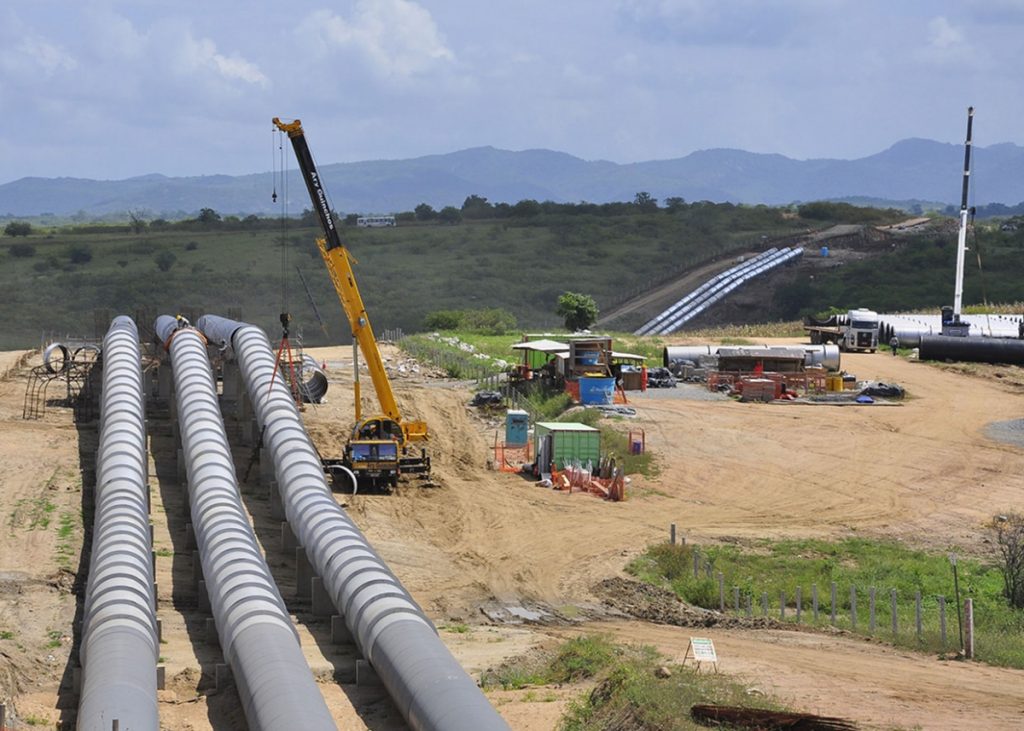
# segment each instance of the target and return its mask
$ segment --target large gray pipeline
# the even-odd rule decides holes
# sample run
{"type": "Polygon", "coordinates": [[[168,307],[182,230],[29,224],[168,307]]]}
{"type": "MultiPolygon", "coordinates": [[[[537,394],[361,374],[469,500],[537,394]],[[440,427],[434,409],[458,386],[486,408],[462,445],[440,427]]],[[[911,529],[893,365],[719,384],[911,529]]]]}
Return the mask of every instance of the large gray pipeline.
{"type": "Polygon", "coordinates": [[[235,472],[218,403],[216,387],[204,341],[194,328],[178,329],[176,319],[163,315],[156,320],[155,331],[171,355],[183,453],[186,463],[192,522],[202,562],[203,574],[223,654],[231,667],[250,729],[256,730],[297,729],[337,729],[300,649],[298,637],[239,499],[235,472]]]}
{"type": "Polygon", "coordinates": [[[102,345],[103,362],[100,435],[96,466],[95,513],[92,550],[83,621],[82,641],[79,655],[84,675],[77,721],[79,731],[109,731],[116,719],[121,728],[157,731],[159,724],[157,704],[157,665],[159,650],[154,591],[148,503],[148,467],[140,347],[136,325],[129,317],[115,317],[102,345]]]}
{"type": "Polygon", "coordinates": [[[274,355],[266,334],[257,327],[210,315],[200,318],[198,325],[212,343],[232,346],[263,435],[262,452],[271,455],[286,517],[364,656],[369,660],[403,716],[414,730],[484,731],[509,728],[443,644],[430,621],[335,500],[327,484],[319,458],[306,432],[292,397],[280,378],[274,378],[274,355]]]}

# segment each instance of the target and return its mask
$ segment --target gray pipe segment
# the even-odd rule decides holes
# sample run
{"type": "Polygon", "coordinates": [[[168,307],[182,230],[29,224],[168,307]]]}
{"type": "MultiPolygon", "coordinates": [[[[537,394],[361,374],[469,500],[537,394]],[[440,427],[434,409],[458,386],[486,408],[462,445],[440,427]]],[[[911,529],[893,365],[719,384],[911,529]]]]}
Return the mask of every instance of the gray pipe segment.
{"type": "Polygon", "coordinates": [[[198,331],[190,327],[179,328],[176,319],[164,315],[156,319],[156,332],[171,354],[183,452],[186,462],[192,521],[202,562],[203,574],[223,654],[231,667],[250,729],[257,731],[287,729],[337,729],[299,646],[298,636],[262,554],[239,497],[236,478],[205,343],[198,331]]]}
{"type": "Polygon", "coordinates": [[[197,324],[211,343],[233,347],[262,435],[262,449],[271,456],[287,520],[365,657],[369,660],[409,726],[418,731],[472,731],[507,730],[508,726],[440,640],[433,625],[333,497],[324,475],[321,462],[306,432],[292,396],[280,377],[274,377],[275,356],[265,333],[257,327],[207,314],[197,324]]]}

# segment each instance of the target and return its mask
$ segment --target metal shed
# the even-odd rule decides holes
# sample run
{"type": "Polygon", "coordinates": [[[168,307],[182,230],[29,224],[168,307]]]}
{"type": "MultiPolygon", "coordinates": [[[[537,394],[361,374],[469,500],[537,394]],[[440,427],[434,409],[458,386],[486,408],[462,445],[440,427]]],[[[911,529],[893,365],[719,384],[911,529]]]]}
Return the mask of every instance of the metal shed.
{"type": "Polygon", "coordinates": [[[578,462],[585,465],[588,461],[596,466],[600,460],[600,433],[598,429],[579,423],[539,422],[535,424],[534,444],[539,472],[544,473],[549,472],[548,468],[552,462],[557,469],[563,469],[567,463],[578,462]]]}

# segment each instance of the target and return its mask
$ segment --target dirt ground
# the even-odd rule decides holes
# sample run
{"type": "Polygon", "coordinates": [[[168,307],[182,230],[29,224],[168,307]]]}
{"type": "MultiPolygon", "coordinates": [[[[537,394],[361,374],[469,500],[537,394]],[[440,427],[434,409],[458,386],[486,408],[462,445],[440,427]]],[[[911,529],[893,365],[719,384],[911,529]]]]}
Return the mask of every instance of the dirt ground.
{"type": "MultiPolygon", "coordinates": [[[[408,416],[429,421],[435,486],[402,485],[394,495],[337,495],[390,566],[436,622],[442,637],[469,672],[476,673],[569,632],[594,629],[655,645],[672,657],[680,658],[689,635],[686,629],[629,621],[518,625],[492,622],[480,609],[521,604],[570,618],[600,616],[596,582],[620,575],[625,564],[653,541],[664,540],[673,521],[691,542],[730,541],[763,537],[876,535],[899,538],[914,546],[987,554],[983,524],[996,512],[1019,508],[1024,492],[1024,449],[988,439],[986,424],[1024,417],[1024,380],[1020,369],[981,367],[963,373],[880,354],[843,354],[843,367],[858,377],[900,383],[910,395],[900,407],[768,405],[686,399],[686,389],[635,396],[636,417],[621,427],[642,427],[660,468],[657,478],[634,478],[623,504],[545,490],[519,477],[487,469],[498,423],[468,408],[469,392],[456,384],[415,375],[395,377],[399,400],[408,416]]],[[[82,538],[82,466],[95,446],[95,429],[76,429],[69,410],[53,405],[39,422],[21,419],[25,382],[18,354],[0,354],[0,399],[0,604],[0,695],[23,721],[56,722],[74,701],[70,686],[76,575],[82,538]]],[[[860,640],[788,630],[706,630],[719,647],[723,670],[802,709],[853,719],[870,728],[1020,728],[1024,723],[1024,672],[967,663],[953,663],[860,640]]],[[[220,650],[206,643],[191,581],[191,554],[184,542],[183,500],[172,461],[173,445],[163,413],[151,414],[153,513],[168,689],[161,693],[161,720],[168,729],[228,729],[242,723],[232,691],[215,691],[210,678],[220,650]]],[[[306,653],[337,721],[345,728],[389,729],[405,727],[385,697],[350,683],[351,650],[330,645],[323,622],[309,615],[308,601],[288,599],[306,653]]],[[[339,452],[352,417],[351,350],[341,347],[310,351],[329,367],[329,403],[306,409],[308,427],[324,457],[339,452]]],[[[492,701],[515,729],[549,729],[579,688],[490,693],[492,701]]],[[[241,486],[243,498],[285,596],[294,585],[294,568],[279,550],[279,526],[270,520],[265,489],[255,477],[241,486]]],[[[243,472],[249,449],[241,446],[236,456],[243,472]]],[[[393,364],[401,356],[385,348],[393,364]]]]}

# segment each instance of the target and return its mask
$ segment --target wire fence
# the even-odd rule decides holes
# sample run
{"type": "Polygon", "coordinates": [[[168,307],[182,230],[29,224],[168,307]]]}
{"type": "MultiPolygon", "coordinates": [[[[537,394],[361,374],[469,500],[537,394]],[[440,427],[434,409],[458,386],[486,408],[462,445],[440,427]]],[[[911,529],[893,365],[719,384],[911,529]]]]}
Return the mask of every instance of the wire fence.
{"type": "Polygon", "coordinates": [[[693,579],[702,585],[695,588],[701,598],[700,604],[732,616],[772,618],[781,622],[810,626],[833,627],[919,649],[939,651],[965,648],[964,632],[970,634],[973,648],[973,624],[962,623],[956,602],[943,595],[924,595],[918,590],[912,596],[900,595],[897,589],[853,584],[842,586],[836,582],[803,586],[795,582],[785,589],[776,589],[771,592],[756,589],[747,582],[740,586],[715,569],[713,561],[696,547],[691,547],[693,579]]]}

